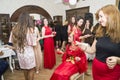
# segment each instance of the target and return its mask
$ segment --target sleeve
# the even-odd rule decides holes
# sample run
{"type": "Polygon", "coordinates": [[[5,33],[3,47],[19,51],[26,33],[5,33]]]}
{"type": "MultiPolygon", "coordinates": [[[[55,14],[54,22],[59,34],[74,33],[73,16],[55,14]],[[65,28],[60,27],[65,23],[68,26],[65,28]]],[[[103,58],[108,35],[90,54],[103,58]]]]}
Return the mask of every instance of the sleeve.
{"type": "Polygon", "coordinates": [[[12,31],[10,34],[9,41],[7,42],[12,43],[12,31]]]}

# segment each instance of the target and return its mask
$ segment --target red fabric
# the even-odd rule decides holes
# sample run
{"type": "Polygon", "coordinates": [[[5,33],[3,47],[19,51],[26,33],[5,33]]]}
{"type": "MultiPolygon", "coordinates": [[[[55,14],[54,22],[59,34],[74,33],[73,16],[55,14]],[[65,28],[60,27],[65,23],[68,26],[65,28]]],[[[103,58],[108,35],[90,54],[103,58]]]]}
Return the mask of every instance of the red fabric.
{"type": "MultiPolygon", "coordinates": [[[[54,46],[54,42],[53,37],[48,37],[50,38],[45,38],[44,41],[44,68],[49,68],[49,69],[53,68],[56,63],[55,53],[54,46]]],[[[45,35],[50,35],[52,33],[52,29],[49,27],[45,27],[45,35]]]]}
{"type": "Polygon", "coordinates": [[[82,31],[78,28],[77,27],[74,31],[74,41],[82,41],[78,38],[82,35],[82,31]]]}
{"type": "Polygon", "coordinates": [[[106,64],[106,63],[101,62],[95,58],[93,61],[92,69],[93,71],[92,70],[93,76],[93,80],[120,80],[120,65],[116,65],[114,69],[109,69],[106,64]]]}
{"type": "Polygon", "coordinates": [[[51,80],[69,80],[70,76],[78,72],[81,73],[86,71],[87,67],[87,62],[86,57],[83,51],[78,47],[75,51],[71,51],[68,46],[67,48],[66,46],[66,51],[63,56],[62,58],[64,59],[62,60],[63,62],[57,67],[52,76],[50,79],[51,80]],[[82,59],[79,61],[75,61],[74,59],[75,63],[76,64],[74,64],[70,62],[66,61],[66,59],[67,59],[71,56],[75,57],[79,57],[82,59]]]}

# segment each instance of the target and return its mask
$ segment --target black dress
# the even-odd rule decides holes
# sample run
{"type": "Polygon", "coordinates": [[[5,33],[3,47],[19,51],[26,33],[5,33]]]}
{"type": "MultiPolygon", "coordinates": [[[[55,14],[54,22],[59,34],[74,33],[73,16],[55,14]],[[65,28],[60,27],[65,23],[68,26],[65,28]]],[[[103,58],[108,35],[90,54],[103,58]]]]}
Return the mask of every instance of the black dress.
{"type": "Polygon", "coordinates": [[[65,25],[61,27],[61,40],[63,41],[67,41],[68,39],[68,34],[67,29],[68,31],[68,25],[65,25]]]}
{"type": "Polygon", "coordinates": [[[92,63],[92,68],[93,80],[120,80],[120,66],[118,63],[113,69],[109,69],[106,63],[106,59],[111,56],[115,56],[120,57],[120,43],[113,43],[109,37],[105,36],[106,37],[97,38],[96,49],[96,56],[92,63]]]}
{"type": "Polygon", "coordinates": [[[57,24],[55,25],[54,26],[56,32],[55,41],[57,41],[61,40],[61,25],[57,24]]]}

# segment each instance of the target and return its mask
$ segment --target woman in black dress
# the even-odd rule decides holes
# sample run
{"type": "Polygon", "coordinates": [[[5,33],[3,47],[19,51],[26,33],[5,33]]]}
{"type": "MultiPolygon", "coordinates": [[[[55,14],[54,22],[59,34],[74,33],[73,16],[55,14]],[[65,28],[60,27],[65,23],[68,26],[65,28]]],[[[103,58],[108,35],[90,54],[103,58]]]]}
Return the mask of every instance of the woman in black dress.
{"type": "Polygon", "coordinates": [[[61,28],[61,37],[62,43],[61,50],[63,50],[64,52],[66,44],[68,40],[68,31],[67,33],[68,27],[68,21],[66,19],[62,27],[61,28]]]}

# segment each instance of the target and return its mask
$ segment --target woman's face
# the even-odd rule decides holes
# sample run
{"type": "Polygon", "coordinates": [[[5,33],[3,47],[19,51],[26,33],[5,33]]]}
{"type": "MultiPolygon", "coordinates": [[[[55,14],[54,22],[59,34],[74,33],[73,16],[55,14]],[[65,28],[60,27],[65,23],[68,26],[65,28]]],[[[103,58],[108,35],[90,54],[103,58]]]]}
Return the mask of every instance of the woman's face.
{"type": "Polygon", "coordinates": [[[84,21],[83,19],[80,19],[77,23],[78,26],[82,26],[82,25],[84,21]]]}
{"type": "Polygon", "coordinates": [[[106,26],[107,20],[107,16],[102,12],[104,11],[99,11],[99,19],[98,20],[100,25],[105,26],[106,26]]]}
{"type": "Polygon", "coordinates": [[[90,25],[90,21],[88,20],[86,20],[86,24],[85,25],[89,27],[90,25]]]}
{"type": "Polygon", "coordinates": [[[71,23],[75,23],[75,17],[72,17],[71,21],[73,22],[71,23]]]}
{"type": "Polygon", "coordinates": [[[71,42],[69,43],[73,42],[73,35],[69,35],[68,38],[68,42],[71,42]]]}
{"type": "Polygon", "coordinates": [[[48,25],[48,20],[46,19],[44,19],[44,25],[48,25]]]}

